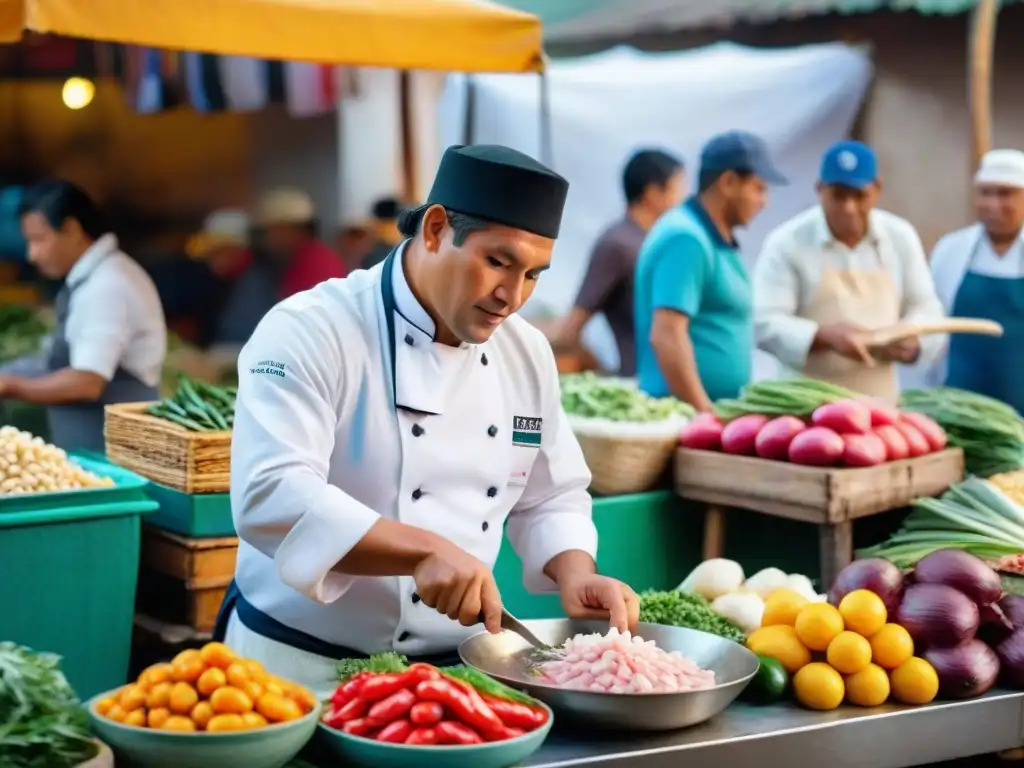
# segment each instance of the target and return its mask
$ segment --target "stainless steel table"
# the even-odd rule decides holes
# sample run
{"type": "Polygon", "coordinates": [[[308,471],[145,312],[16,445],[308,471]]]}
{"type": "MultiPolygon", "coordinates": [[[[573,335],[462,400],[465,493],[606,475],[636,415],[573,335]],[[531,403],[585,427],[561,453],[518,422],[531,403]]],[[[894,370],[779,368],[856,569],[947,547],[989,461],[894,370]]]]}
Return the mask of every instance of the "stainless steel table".
{"type": "Polygon", "coordinates": [[[963,702],[945,702],[918,708],[889,706],[868,710],[850,707],[827,713],[817,713],[786,705],[759,707],[735,704],[709,723],[672,734],[605,735],[599,732],[554,732],[540,751],[524,764],[524,768],[568,768],[578,766],[597,766],[601,768],[709,768],[756,766],[794,766],[826,764],[831,768],[905,768],[1016,748],[1024,745],[1024,692],[995,691],[983,697],[963,702]]]}

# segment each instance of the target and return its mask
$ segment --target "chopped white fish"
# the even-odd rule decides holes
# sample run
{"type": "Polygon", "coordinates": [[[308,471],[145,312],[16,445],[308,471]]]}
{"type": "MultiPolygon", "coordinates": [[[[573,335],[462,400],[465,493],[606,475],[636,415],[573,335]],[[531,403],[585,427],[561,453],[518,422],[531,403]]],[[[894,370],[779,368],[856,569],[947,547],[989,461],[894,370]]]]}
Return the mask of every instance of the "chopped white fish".
{"type": "Polygon", "coordinates": [[[541,663],[540,670],[546,683],[577,690],[616,694],[670,693],[702,690],[715,686],[714,671],[700,669],[698,665],[678,651],[667,652],[657,647],[655,643],[613,628],[606,634],[577,635],[564,643],[557,658],[541,663]]]}

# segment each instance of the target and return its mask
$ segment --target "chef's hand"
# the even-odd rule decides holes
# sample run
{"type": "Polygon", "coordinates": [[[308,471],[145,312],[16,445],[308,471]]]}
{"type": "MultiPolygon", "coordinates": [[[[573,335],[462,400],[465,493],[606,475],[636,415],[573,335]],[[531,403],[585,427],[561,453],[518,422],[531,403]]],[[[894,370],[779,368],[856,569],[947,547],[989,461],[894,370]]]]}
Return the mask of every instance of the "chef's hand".
{"type": "Polygon", "coordinates": [[[489,632],[496,633],[501,631],[502,600],[490,568],[476,558],[447,541],[438,550],[420,562],[413,573],[418,595],[426,605],[467,627],[480,623],[482,615],[484,625],[489,632]]]}
{"type": "Polygon", "coordinates": [[[833,324],[820,326],[815,337],[815,344],[829,349],[847,358],[861,362],[868,366],[873,367],[876,363],[865,342],[867,333],[862,327],[851,324],[833,324]]]}
{"type": "Polygon", "coordinates": [[[560,587],[562,605],[569,618],[585,620],[608,620],[612,626],[621,631],[632,630],[639,621],[639,600],[635,592],[627,585],[613,578],[596,574],[585,574],[562,580],[560,587]]]}
{"type": "Polygon", "coordinates": [[[872,354],[887,362],[898,362],[908,364],[916,362],[921,352],[920,337],[912,336],[872,350],[872,354]]]}

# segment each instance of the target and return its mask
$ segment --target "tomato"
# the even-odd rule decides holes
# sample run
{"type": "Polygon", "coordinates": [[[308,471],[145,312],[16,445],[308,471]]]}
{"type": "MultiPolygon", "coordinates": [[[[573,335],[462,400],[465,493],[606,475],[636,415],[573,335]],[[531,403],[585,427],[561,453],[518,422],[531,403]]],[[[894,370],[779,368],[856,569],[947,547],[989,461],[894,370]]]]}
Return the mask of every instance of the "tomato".
{"type": "Polygon", "coordinates": [[[253,710],[254,705],[250,697],[238,688],[229,685],[220,688],[213,692],[210,698],[210,702],[216,714],[235,714],[240,715],[253,710]]]}

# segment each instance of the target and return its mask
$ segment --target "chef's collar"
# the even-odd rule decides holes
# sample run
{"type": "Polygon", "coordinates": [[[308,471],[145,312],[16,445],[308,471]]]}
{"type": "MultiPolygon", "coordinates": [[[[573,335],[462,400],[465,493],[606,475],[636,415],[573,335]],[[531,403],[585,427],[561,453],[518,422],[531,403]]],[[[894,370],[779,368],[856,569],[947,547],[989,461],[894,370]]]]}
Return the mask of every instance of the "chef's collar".
{"type": "Polygon", "coordinates": [[[95,240],[90,247],[86,249],[69,271],[66,278],[66,283],[69,288],[78,284],[87,278],[99,263],[119,248],[117,237],[112,233],[107,233],[95,240]]]}
{"type": "MultiPolygon", "coordinates": [[[[818,214],[816,218],[816,238],[818,243],[822,246],[828,246],[839,242],[828,225],[827,221],[823,208],[819,205],[817,209],[818,214]]],[[[868,230],[861,242],[867,242],[873,246],[878,246],[877,225],[877,217],[873,209],[868,216],[868,230]]]]}
{"type": "MultiPolygon", "coordinates": [[[[410,240],[406,240],[398,246],[395,256],[395,264],[392,270],[392,287],[396,311],[417,331],[421,333],[425,341],[434,341],[436,334],[436,326],[433,320],[415,296],[411,289],[406,278],[404,268],[404,253],[410,240]]],[[[463,342],[458,347],[463,348],[469,347],[468,343],[463,342]]]]}

